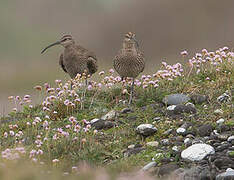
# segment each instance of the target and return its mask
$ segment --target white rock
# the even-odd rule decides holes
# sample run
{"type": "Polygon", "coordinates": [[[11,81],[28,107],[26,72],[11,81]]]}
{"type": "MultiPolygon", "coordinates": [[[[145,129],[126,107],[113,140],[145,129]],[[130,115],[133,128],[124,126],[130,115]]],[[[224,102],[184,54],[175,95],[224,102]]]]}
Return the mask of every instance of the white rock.
{"type": "Polygon", "coordinates": [[[196,108],[194,107],[196,106],[192,103],[189,102],[184,105],[189,106],[196,108]]]}
{"type": "Polygon", "coordinates": [[[179,134],[182,134],[186,132],[186,129],[184,128],[179,128],[175,131],[179,134]]]}
{"type": "Polygon", "coordinates": [[[218,124],[223,124],[225,120],[222,118],[218,120],[215,122],[218,124]]]}
{"type": "Polygon", "coordinates": [[[191,141],[190,138],[185,138],[184,140],[184,144],[187,144],[191,141]]]}
{"type": "Polygon", "coordinates": [[[152,142],[147,142],[146,145],[149,146],[154,147],[158,147],[159,143],[160,142],[154,141],[150,141],[152,142]]]}
{"type": "Polygon", "coordinates": [[[179,150],[178,146],[174,146],[173,145],[172,150],[178,152],[179,150]]]}
{"type": "Polygon", "coordinates": [[[142,171],[146,171],[153,167],[154,167],[158,164],[155,162],[151,162],[149,163],[142,168],[142,171]]]}
{"type": "Polygon", "coordinates": [[[234,135],[233,135],[229,137],[228,137],[227,141],[230,142],[234,140],[234,135]]]}
{"type": "Polygon", "coordinates": [[[167,107],[167,110],[173,111],[175,109],[176,105],[171,105],[167,107]]]}
{"type": "Polygon", "coordinates": [[[217,109],[213,112],[216,114],[223,114],[224,113],[222,109],[217,109]]]}
{"type": "Polygon", "coordinates": [[[129,144],[128,149],[132,149],[136,146],[133,144],[131,145],[130,146],[129,144]]]}
{"type": "Polygon", "coordinates": [[[159,153],[155,154],[155,155],[152,159],[152,161],[156,161],[154,160],[159,159],[163,157],[164,156],[163,153],[159,153]]]}
{"type": "Polygon", "coordinates": [[[116,114],[116,111],[112,110],[100,118],[103,120],[110,120],[114,118],[115,118],[116,114]]]}
{"type": "Polygon", "coordinates": [[[229,171],[234,171],[234,169],[230,168],[228,168],[227,167],[226,172],[229,171]]]}
{"type": "Polygon", "coordinates": [[[92,120],[91,119],[90,123],[93,124],[100,120],[101,119],[96,118],[92,120]]]}
{"type": "Polygon", "coordinates": [[[157,130],[157,128],[156,128],[151,124],[143,124],[139,125],[136,129],[139,133],[144,133],[144,130],[147,129],[152,129],[157,130]]]}
{"type": "Polygon", "coordinates": [[[215,152],[214,148],[211,146],[207,144],[203,144],[199,143],[201,144],[195,144],[182,151],[181,156],[183,159],[187,159],[193,161],[199,161],[201,160],[209,154],[214,154],[215,152]]]}

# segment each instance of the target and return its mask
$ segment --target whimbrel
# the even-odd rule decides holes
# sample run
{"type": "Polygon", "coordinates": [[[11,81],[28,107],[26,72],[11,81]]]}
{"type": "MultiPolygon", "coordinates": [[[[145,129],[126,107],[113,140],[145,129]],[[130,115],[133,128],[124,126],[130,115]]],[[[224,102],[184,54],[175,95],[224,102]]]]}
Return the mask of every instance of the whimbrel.
{"type": "Polygon", "coordinates": [[[130,32],[126,34],[123,42],[123,46],[121,50],[119,52],[117,56],[115,56],[114,61],[114,67],[115,69],[121,77],[122,79],[128,77],[132,78],[131,94],[130,95],[129,104],[131,104],[133,96],[134,85],[134,81],[137,76],[144,70],[145,66],[145,59],[142,52],[139,51],[139,46],[138,42],[135,37],[135,34],[131,32],[130,32]]]}
{"type": "Polygon", "coordinates": [[[78,74],[86,74],[86,84],[87,82],[87,76],[90,75],[94,74],[97,70],[98,66],[97,65],[97,59],[94,53],[90,51],[75,43],[75,42],[71,35],[64,35],[60,40],[56,42],[51,44],[45,48],[43,49],[41,53],[43,53],[49,48],[56,45],[61,45],[65,48],[63,53],[60,55],[59,64],[64,71],[69,74],[72,79],[74,79],[77,75],[78,74]]]}

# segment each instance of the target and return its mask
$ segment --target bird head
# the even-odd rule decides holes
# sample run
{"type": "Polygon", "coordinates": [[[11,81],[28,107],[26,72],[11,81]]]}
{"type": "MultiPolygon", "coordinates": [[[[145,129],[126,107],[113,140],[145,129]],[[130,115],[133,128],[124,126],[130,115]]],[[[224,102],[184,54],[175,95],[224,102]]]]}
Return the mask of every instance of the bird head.
{"type": "Polygon", "coordinates": [[[128,49],[139,48],[139,45],[137,40],[136,39],[136,35],[134,33],[130,32],[129,32],[125,34],[124,42],[123,45],[124,43],[124,48],[128,49]]]}
{"type": "Polygon", "coordinates": [[[44,53],[47,49],[56,45],[63,45],[61,46],[66,47],[72,44],[74,44],[74,41],[71,35],[63,35],[65,36],[61,36],[63,37],[58,41],[54,43],[50,44],[50,45],[43,49],[41,53],[44,53]]]}

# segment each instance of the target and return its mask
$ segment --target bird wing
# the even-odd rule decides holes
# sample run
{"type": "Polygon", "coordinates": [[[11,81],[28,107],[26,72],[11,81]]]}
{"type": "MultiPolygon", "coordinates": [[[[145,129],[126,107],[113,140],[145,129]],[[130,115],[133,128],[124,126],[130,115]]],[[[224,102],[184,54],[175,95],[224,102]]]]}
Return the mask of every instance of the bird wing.
{"type": "Polygon", "coordinates": [[[87,61],[87,67],[90,73],[90,74],[94,74],[97,70],[98,68],[96,56],[88,56],[87,61]]]}
{"type": "Polygon", "coordinates": [[[59,64],[63,70],[67,73],[67,71],[63,63],[63,52],[60,56],[59,60],[59,64]]]}

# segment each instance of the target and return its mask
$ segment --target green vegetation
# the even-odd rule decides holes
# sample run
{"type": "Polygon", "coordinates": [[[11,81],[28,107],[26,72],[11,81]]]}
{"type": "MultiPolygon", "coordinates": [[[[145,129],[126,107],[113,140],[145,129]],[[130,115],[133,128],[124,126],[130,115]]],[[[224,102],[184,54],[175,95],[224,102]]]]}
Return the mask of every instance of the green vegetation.
{"type": "MultiPolygon", "coordinates": [[[[31,99],[29,95],[22,97],[9,97],[10,101],[15,104],[15,108],[8,116],[1,118],[0,141],[1,145],[0,150],[2,152],[0,160],[2,167],[0,167],[0,179],[6,179],[10,177],[8,171],[16,172],[18,178],[38,179],[47,178],[63,179],[63,176],[56,176],[59,174],[69,174],[65,179],[74,178],[80,164],[86,163],[91,167],[105,167],[108,172],[118,173],[129,172],[145,165],[158,153],[162,153],[162,157],[169,157],[174,155],[169,152],[165,153],[160,151],[157,147],[147,147],[146,143],[152,141],[159,141],[168,136],[163,133],[170,128],[175,129],[180,126],[180,119],[171,119],[162,112],[167,108],[162,106],[161,101],[165,96],[173,93],[198,94],[204,94],[209,96],[209,102],[204,109],[204,104],[196,105],[198,115],[191,118],[185,114],[185,120],[197,123],[210,122],[215,125],[215,121],[222,117],[228,126],[233,126],[233,111],[232,107],[233,101],[221,104],[217,102],[217,97],[227,91],[233,94],[234,75],[233,63],[234,57],[233,52],[229,52],[226,48],[222,48],[214,53],[203,51],[202,54],[197,54],[194,59],[190,61],[190,67],[184,67],[178,63],[172,66],[163,63],[162,69],[150,76],[143,75],[141,79],[136,81],[137,86],[134,101],[131,107],[133,111],[129,113],[120,113],[121,110],[127,106],[124,102],[127,102],[129,97],[129,85],[130,81],[126,81],[124,85],[118,77],[114,77],[113,73],[99,73],[102,78],[100,82],[95,82],[91,81],[88,87],[84,86],[84,79],[79,76],[73,81],[73,89],[70,91],[70,82],[63,83],[59,80],[56,80],[56,87],[52,87],[48,84],[34,87],[44,98],[44,102],[35,106],[31,105],[31,99]],[[110,120],[118,125],[107,130],[96,130],[91,126],[90,121],[95,118],[100,118],[113,109],[118,115],[110,120]],[[158,130],[155,135],[147,138],[143,141],[141,137],[136,135],[135,128],[142,123],[155,124],[158,130]],[[137,154],[129,157],[124,157],[124,151],[128,146],[134,144],[142,144],[146,149],[137,154]],[[223,115],[213,113],[217,109],[223,109],[223,115]],[[22,168],[29,170],[25,174],[21,173],[22,168]],[[160,121],[154,122],[154,117],[160,117],[160,121]],[[40,173],[49,171],[52,173],[40,173]]],[[[93,177],[94,173],[81,175],[79,176],[84,178],[93,177]]],[[[161,155],[156,157],[155,161],[160,164],[161,155]]]]}

